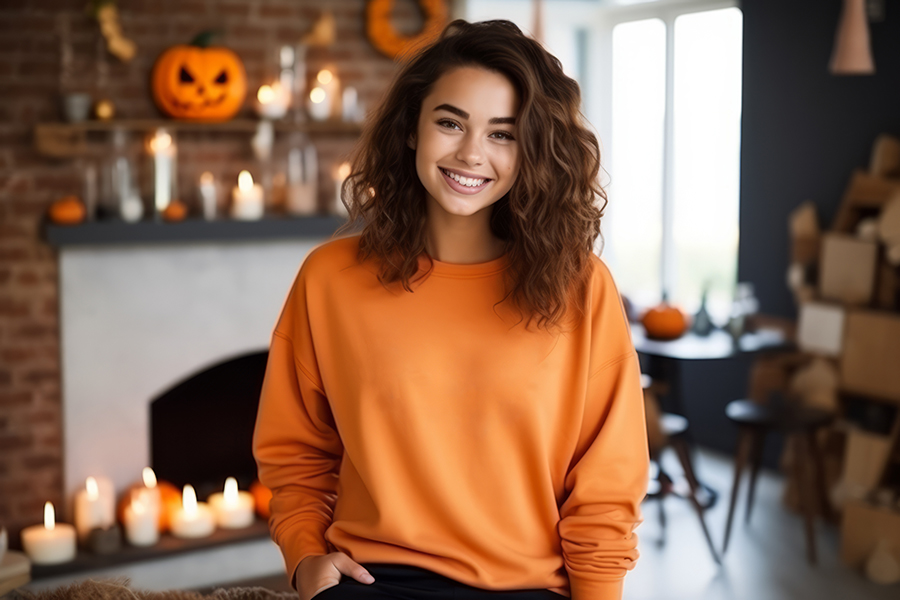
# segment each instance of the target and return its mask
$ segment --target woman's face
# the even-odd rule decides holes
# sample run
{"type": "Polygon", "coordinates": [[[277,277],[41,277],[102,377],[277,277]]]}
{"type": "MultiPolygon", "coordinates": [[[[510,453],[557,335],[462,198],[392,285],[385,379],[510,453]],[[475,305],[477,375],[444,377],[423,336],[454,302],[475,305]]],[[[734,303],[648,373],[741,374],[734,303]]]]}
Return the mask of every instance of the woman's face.
{"type": "Polygon", "coordinates": [[[517,176],[519,164],[515,122],[518,110],[519,99],[511,82],[501,74],[478,67],[460,67],[447,72],[435,82],[429,94],[423,100],[415,138],[410,139],[410,146],[415,149],[417,173],[427,192],[428,211],[443,211],[451,215],[468,216],[488,208],[510,190],[517,176]]]}

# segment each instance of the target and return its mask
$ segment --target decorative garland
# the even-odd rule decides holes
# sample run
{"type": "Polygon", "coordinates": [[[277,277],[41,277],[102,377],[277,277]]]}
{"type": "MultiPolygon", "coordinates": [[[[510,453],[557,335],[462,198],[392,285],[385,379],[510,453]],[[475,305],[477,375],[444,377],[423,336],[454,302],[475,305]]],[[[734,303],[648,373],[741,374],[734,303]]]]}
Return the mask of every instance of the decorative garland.
{"type": "Polygon", "coordinates": [[[444,0],[417,0],[425,16],[425,24],[422,30],[418,34],[411,36],[403,36],[394,29],[392,22],[392,14],[394,6],[394,0],[370,0],[367,6],[366,30],[370,41],[379,52],[393,59],[397,58],[410,48],[426,43],[438,36],[448,20],[448,10],[444,0]]]}

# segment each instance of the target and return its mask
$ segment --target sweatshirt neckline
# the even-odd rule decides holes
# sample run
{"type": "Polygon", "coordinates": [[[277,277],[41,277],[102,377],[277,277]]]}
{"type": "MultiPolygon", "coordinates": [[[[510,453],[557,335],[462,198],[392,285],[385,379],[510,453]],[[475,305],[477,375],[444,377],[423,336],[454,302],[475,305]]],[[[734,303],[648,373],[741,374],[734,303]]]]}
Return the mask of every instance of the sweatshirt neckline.
{"type": "Polygon", "coordinates": [[[499,257],[490,261],[480,263],[466,264],[452,263],[440,261],[431,257],[431,261],[429,261],[429,256],[424,253],[420,254],[420,266],[427,270],[429,267],[429,262],[433,262],[433,267],[432,274],[440,276],[468,278],[466,277],[479,277],[494,274],[505,270],[509,264],[509,254],[505,253],[499,257]]]}

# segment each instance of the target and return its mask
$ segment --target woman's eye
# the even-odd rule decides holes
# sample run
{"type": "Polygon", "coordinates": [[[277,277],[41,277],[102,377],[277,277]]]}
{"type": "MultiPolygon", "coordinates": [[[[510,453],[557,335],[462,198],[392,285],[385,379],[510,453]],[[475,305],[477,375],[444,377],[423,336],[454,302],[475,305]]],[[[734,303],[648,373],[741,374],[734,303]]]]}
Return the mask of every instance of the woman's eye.
{"type": "Polygon", "coordinates": [[[441,120],[437,122],[439,123],[437,124],[443,127],[450,129],[455,128],[459,128],[458,124],[456,122],[449,120],[441,120]]]}
{"type": "Polygon", "coordinates": [[[506,141],[513,141],[516,139],[509,132],[503,131],[497,131],[490,135],[499,137],[496,139],[500,139],[506,141]]]}

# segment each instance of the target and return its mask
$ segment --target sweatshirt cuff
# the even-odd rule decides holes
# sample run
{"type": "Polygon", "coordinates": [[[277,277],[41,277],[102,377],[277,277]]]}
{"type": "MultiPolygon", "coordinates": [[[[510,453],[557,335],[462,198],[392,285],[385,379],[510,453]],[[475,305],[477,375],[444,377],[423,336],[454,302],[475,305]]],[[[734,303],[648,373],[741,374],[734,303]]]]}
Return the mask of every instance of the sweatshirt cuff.
{"type": "Polygon", "coordinates": [[[286,566],[286,572],[290,578],[291,584],[295,591],[299,591],[296,579],[297,570],[301,561],[309,556],[320,556],[328,554],[330,551],[324,541],[315,539],[313,535],[301,535],[292,541],[291,545],[283,547],[282,550],[286,566]]]}
{"type": "Polygon", "coordinates": [[[570,582],[571,600],[622,600],[623,594],[623,590],[624,578],[613,580],[602,580],[598,581],[575,578],[570,576],[570,582]]]}

